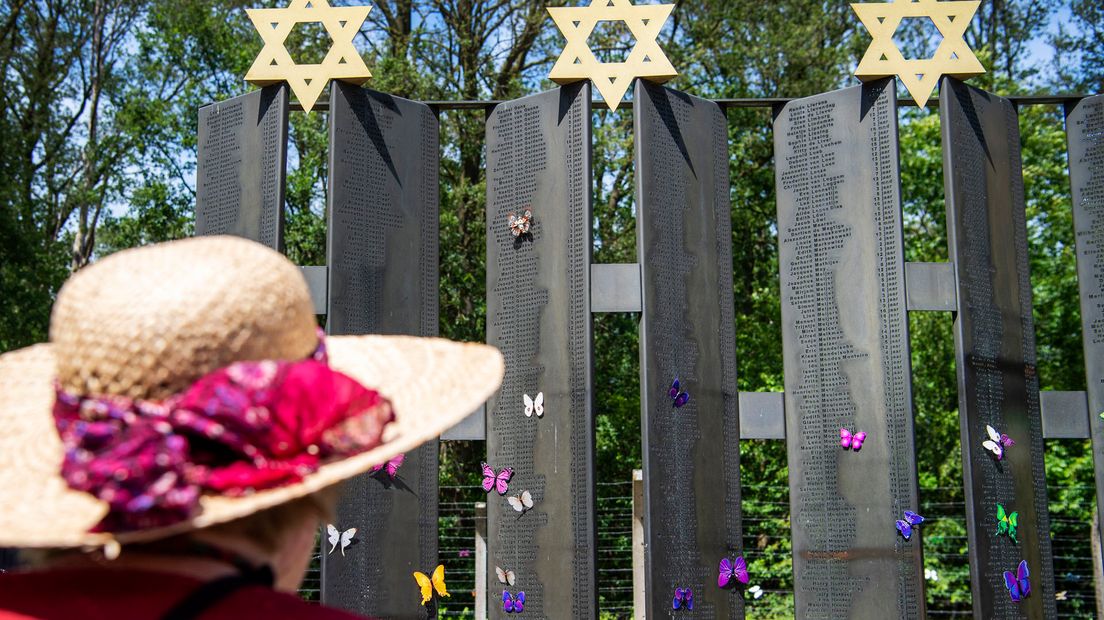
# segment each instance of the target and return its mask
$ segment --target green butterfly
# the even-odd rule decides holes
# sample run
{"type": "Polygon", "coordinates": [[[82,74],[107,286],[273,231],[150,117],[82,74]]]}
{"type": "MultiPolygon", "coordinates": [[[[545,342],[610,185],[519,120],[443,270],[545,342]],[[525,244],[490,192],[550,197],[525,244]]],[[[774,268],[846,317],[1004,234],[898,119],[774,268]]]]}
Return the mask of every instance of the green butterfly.
{"type": "Polygon", "coordinates": [[[1014,542],[1018,544],[1016,534],[1018,522],[1018,512],[1006,513],[1005,508],[1000,504],[996,504],[998,522],[996,535],[1007,534],[1014,542]]]}

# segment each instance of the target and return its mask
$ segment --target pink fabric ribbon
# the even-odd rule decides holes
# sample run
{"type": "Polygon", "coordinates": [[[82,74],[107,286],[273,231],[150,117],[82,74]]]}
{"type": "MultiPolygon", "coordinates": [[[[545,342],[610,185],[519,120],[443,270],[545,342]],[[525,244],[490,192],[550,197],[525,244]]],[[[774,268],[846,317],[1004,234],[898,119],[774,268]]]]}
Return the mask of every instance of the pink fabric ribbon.
{"type": "Polygon", "coordinates": [[[109,512],[92,532],[120,532],[166,526],[194,516],[202,493],[236,496],[295,483],[327,462],[368,450],[380,444],[384,427],[395,418],[389,400],[328,366],[322,348],[319,354],[298,362],[273,361],[239,362],[202,377],[185,392],[160,402],[114,397],[80,397],[58,390],[54,408],[54,420],[66,451],[61,473],[71,488],[94,495],[109,505],[109,512]]]}

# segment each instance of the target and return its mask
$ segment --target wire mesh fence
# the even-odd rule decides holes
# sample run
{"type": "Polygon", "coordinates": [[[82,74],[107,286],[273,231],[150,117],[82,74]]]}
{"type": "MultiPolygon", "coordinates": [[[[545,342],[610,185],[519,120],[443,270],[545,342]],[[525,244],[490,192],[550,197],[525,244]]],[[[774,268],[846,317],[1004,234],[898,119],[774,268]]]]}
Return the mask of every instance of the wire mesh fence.
{"type": "MultiPolygon", "coordinates": [[[[750,483],[743,486],[744,548],[753,577],[747,593],[747,617],[754,619],[793,617],[788,486],[750,483]]],[[[921,533],[924,547],[925,575],[929,617],[972,618],[972,607],[964,505],[959,487],[922,488],[920,510],[927,519],[921,533]]],[[[1065,501],[1051,503],[1051,527],[1059,618],[1088,619],[1096,617],[1091,532],[1092,523],[1069,515],[1094,501],[1093,485],[1075,485],[1064,489],[1065,501]],[[1069,500],[1070,496],[1083,499],[1084,504],[1069,500]]],[[[598,482],[597,517],[597,558],[599,611],[602,619],[631,619],[633,614],[632,515],[632,482],[598,482]]],[[[445,565],[450,598],[443,599],[438,616],[453,618],[475,618],[475,504],[488,498],[479,486],[441,486],[439,510],[439,560],[445,565]]],[[[308,601],[320,600],[320,554],[316,554],[299,594],[308,601]]],[[[412,579],[410,596],[418,595],[412,579]]],[[[489,595],[488,605],[496,604],[496,597],[489,595]]]]}

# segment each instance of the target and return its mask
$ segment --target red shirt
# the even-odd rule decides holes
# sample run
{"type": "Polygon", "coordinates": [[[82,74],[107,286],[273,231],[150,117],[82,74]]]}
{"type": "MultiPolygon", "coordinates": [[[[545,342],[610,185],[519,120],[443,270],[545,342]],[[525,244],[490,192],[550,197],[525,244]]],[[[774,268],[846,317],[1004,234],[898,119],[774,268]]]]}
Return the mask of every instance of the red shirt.
{"type": "MultiPolygon", "coordinates": [[[[0,620],[83,620],[158,619],[203,583],[198,580],[182,575],[125,569],[93,568],[9,573],[0,575],[0,620]]],[[[243,587],[224,598],[201,615],[204,620],[238,620],[250,618],[261,618],[269,620],[364,620],[346,612],[305,602],[295,596],[260,586],[243,587]]]]}

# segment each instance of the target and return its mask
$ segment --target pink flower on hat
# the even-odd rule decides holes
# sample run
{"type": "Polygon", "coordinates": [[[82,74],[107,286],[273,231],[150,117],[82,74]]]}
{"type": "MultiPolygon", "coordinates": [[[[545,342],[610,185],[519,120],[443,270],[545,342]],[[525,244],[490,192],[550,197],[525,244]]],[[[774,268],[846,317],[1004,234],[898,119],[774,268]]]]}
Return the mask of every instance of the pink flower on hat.
{"type": "Polygon", "coordinates": [[[170,525],[194,516],[202,493],[236,496],[299,482],[329,460],[369,450],[380,443],[384,427],[395,418],[389,402],[377,392],[367,388],[312,356],[299,362],[238,362],[200,378],[184,393],[161,402],[137,401],[119,397],[81,398],[58,390],[54,408],[55,421],[66,450],[61,473],[71,488],[93,494],[110,506],[107,516],[92,530],[118,532],[170,525]]]}

